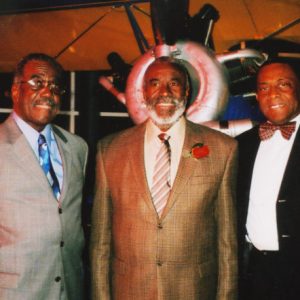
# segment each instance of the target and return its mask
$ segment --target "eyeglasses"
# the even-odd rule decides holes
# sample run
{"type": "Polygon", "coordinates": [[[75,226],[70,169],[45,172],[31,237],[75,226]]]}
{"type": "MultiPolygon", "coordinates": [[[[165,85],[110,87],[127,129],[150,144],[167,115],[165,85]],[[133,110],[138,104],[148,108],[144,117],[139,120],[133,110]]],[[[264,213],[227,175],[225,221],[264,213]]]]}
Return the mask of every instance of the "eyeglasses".
{"type": "Polygon", "coordinates": [[[52,92],[56,95],[60,95],[59,96],[63,95],[66,91],[63,89],[61,89],[61,87],[53,82],[40,79],[41,78],[33,78],[27,81],[20,81],[17,83],[28,83],[31,88],[31,90],[35,91],[39,91],[47,86],[50,90],[52,92]]]}

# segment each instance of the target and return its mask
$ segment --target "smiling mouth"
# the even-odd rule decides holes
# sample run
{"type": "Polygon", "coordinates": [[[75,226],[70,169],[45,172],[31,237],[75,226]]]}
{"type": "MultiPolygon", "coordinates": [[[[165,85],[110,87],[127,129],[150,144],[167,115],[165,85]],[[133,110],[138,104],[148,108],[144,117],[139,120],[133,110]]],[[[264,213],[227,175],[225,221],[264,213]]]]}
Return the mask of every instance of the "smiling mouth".
{"type": "Polygon", "coordinates": [[[270,105],[270,108],[273,109],[279,109],[285,106],[283,105],[285,104],[273,104],[275,105],[270,105]]]}
{"type": "Polygon", "coordinates": [[[53,105],[45,104],[37,104],[34,106],[40,108],[50,110],[53,108],[53,105]]]}
{"type": "Polygon", "coordinates": [[[175,106],[174,105],[173,103],[166,103],[160,102],[162,103],[158,103],[157,106],[167,107],[171,106],[175,106]]]}

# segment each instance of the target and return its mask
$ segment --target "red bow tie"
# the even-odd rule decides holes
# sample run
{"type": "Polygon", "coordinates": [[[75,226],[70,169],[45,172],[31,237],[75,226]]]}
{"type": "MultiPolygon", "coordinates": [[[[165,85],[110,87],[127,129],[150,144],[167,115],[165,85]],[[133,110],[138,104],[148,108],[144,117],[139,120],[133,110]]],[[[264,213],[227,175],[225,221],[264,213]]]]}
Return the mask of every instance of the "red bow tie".
{"type": "Polygon", "coordinates": [[[295,130],[296,123],[295,121],[280,125],[276,125],[269,122],[266,122],[260,125],[259,130],[259,135],[261,140],[265,140],[271,138],[276,130],[280,130],[283,137],[284,138],[288,140],[289,140],[292,134],[295,130]]]}

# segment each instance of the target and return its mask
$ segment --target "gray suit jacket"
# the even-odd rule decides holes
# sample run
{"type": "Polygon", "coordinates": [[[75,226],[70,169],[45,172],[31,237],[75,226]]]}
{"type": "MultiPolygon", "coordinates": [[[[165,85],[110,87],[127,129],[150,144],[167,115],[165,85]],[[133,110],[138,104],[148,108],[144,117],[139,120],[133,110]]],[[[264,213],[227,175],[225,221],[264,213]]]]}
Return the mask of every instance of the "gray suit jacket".
{"type": "Polygon", "coordinates": [[[144,163],[144,143],[145,123],[112,137],[108,137],[100,141],[97,158],[96,189],[93,211],[91,245],[92,287],[93,300],[102,299],[131,299],[198,300],[233,300],[236,296],[237,266],[236,255],[236,237],[234,199],[237,145],[233,139],[220,133],[205,127],[187,122],[186,135],[182,152],[189,152],[196,143],[203,143],[210,148],[209,156],[198,159],[182,156],[167,205],[160,219],[155,210],[147,182],[144,163]]]}
{"type": "Polygon", "coordinates": [[[71,134],[59,127],[53,126],[54,133],[63,162],[63,185],[61,193],[61,210],[58,209],[58,203],[33,151],[22,133],[11,116],[0,126],[0,156],[1,160],[0,179],[0,300],[31,300],[82,299],[82,251],[84,243],[83,233],[81,225],[81,206],[83,182],[88,150],[85,142],[79,137],[71,134]]]}

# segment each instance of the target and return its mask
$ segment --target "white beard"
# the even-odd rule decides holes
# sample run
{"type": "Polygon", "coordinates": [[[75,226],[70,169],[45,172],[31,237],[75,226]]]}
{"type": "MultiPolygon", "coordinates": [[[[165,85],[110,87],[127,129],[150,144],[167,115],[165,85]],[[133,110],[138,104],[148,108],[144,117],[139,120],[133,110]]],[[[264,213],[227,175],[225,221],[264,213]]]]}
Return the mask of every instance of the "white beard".
{"type": "Polygon", "coordinates": [[[170,127],[175,123],[178,121],[178,120],[183,114],[185,110],[185,105],[180,105],[182,106],[178,107],[173,115],[169,117],[163,118],[157,115],[156,111],[153,109],[152,108],[148,110],[150,119],[155,123],[158,127],[161,126],[169,125],[170,127]]]}

